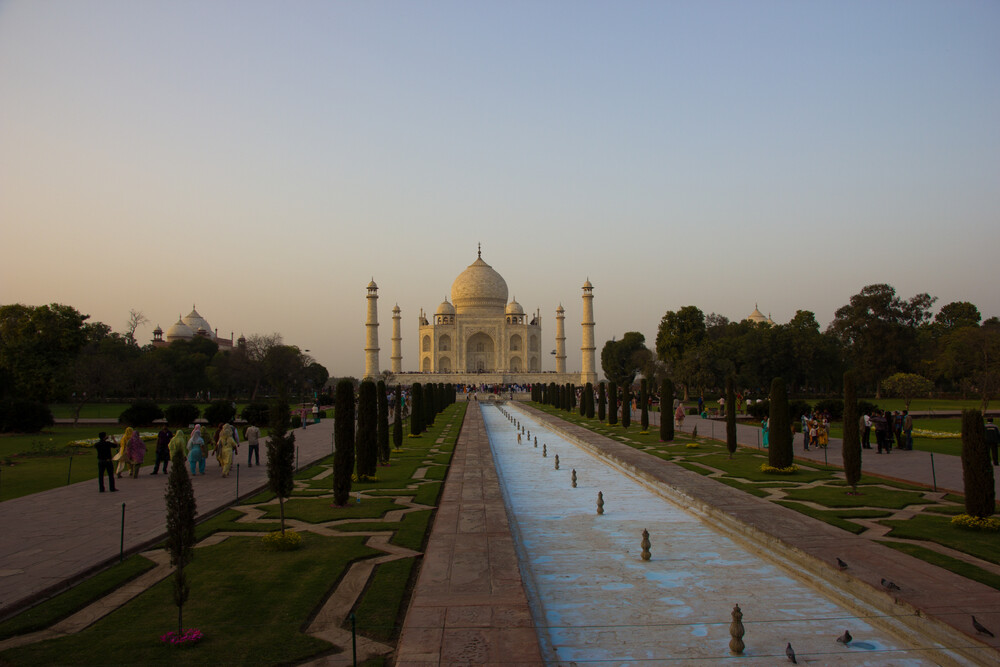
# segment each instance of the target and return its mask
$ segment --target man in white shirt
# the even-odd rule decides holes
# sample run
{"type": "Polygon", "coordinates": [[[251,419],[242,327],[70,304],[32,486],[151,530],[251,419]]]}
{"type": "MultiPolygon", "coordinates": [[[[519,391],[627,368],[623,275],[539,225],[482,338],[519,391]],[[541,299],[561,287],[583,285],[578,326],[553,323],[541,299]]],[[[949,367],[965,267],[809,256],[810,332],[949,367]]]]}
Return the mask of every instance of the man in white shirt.
{"type": "Polygon", "coordinates": [[[253,461],[255,460],[257,465],[260,466],[259,457],[259,430],[257,426],[252,424],[246,428],[245,433],[248,445],[248,467],[253,467],[253,461]]]}

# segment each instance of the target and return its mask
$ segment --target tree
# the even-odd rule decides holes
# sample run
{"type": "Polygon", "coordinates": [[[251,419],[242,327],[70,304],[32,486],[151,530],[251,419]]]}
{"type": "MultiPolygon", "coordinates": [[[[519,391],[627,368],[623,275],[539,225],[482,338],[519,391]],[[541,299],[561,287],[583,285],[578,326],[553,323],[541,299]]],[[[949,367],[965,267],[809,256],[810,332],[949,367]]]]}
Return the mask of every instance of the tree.
{"type": "Polygon", "coordinates": [[[353,382],[347,379],[343,379],[338,382],[335,391],[334,457],[333,476],[333,504],[339,506],[345,506],[349,499],[354,468],[355,434],[355,407],[353,382]]]}
{"type": "Polygon", "coordinates": [[[844,374],[843,383],[844,389],[843,442],[842,450],[843,466],[847,483],[852,487],[852,494],[857,495],[857,485],[861,476],[862,456],[860,438],[860,414],[854,376],[854,372],[849,371],[844,374]]]}
{"type": "Polygon", "coordinates": [[[894,288],[887,284],[875,284],[864,287],[860,293],[851,297],[850,303],[838,309],[828,331],[838,338],[846,349],[852,366],[858,373],[860,380],[865,381],[876,388],[876,398],[881,397],[879,380],[897,372],[908,372],[913,361],[911,353],[917,341],[917,328],[930,318],[930,308],[935,299],[925,293],[919,294],[906,301],[897,296],[894,288]]]}
{"type": "Polygon", "coordinates": [[[168,483],[165,496],[166,504],[166,524],[167,532],[166,547],[170,557],[170,564],[175,567],[173,594],[174,602],[178,609],[177,635],[183,634],[183,606],[188,599],[190,590],[184,570],[193,558],[193,548],[196,541],[195,530],[196,503],[186,461],[179,449],[174,455],[168,478],[168,483]]]}
{"type": "Polygon", "coordinates": [[[270,410],[270,434],[267,446],[268,457],[267,470],[270,490],[279,498],[279,508],[282,536],[285,530],[284,499],[290,497],[294,483],[295,435],[289,431],[290,419],[290,410],[286,399],[282,395],[272,404],[270,410]]]}
{"type": "Polygon", "coordinates": [[[648,404],[649,400],[648,393],[648,381],[644,376],[640,383],[640,395],[639,400],[641,404],[641,431],[644,433],[648,432],[649,426],[649,421],[648,404]]]}
{"type": "Polygon", "coordinates": [[[769,419],[769,465],[778,468],[789,468],[793,463],[793,455],[787,389],[783,378],[777,377],[772,381],[769,400],[770,404],[769,419]]]}
{"type": "Polygon", "coordinates": [[[585,416],[589,419],[594,419],[594,388],[592,383],[588,382],[585,388],[584,393],[586,400],[585,416]]]}
{"type": "Polygon", "coordinates": [[[140,310],[130,309],[130,312],[126,328],[124,337],[128,344],[133,346],[137,346],[137,342],[135,336],[135,332],[138,327],[148,323],[148,319],[140,310]]]}
{"type": "Polygon", "coordinates": [[[622,388],[622,396],[621,419],[623,428],[627,430],[629,428],[631,421],[631,384],[625,384],[622,388]]]}
{"type": "Polygon", "coordinates": [[[608,425],[616,425],[618,421],[618,391],[617,384],[613,381],[609,381],[608,386],[608,425]]]}
{"type": "Polygon", "coordinates": [[[357,428],[355,445],[356,455],[357,477],[359,481],[375,477],[377,473],[378,448],[377,443],[377,392],[375,383],[370,380],[364,380],[359,387],[357,428]]]}
{"type": "Polygon", "coordinates": [[[978,327],[961,327],[942,337],[942,351],[938,359],[938,367],[943,374],[957,382],[964,380],[981,395],[981,409],[984,413],[988,408],[990,402],[1000,391],[1000,325],[988,320],[978,327]]]}
{"type": "Polygon", "coordinates": [[[394,403],[393,445],[396,450],[401,449],[402,443],[402,393],[401,386],[397,384],[395,388],[394,403]]]}
{"type": "Polygon", "coordinates": [[[982,317],[980,311],[974,304],[966,301],[948,303],[943,306],[934,318],[933,327],[937,335],[943,335],[964,327],[979,327],[982,317]]]}
{"type": "Polygon", "coordinates": [[[910,373],[896,373],[882,381],[882,389],[889,396],[904,398],[905,408],[908,411],[913,397],[928,395],[933,388],[933,382],[919,375],[910,373]]]}
{"type": "Polygon", "coordinates": [[[411,437],[418,437],[424,430],[423,416],[424,412],[423,389],[421,383],[414,383],[411,389],[410,428],[410,433],[411,437]]]}
{"type": "Polygon", "coordinates": [[[660,441],[665,442],[671,442],[674,438],[673,401],[674,400],[675,390],[673,383],[669,378],[664,378],[661,383],[659,408],[660,414],[660,441]]]}
{"type": "Polygon", "coordinates": [[[388,464],[390,456],[389,439],[388,404],[386,383],[380,379],[376,385],[377,399],[378,421],[377,436],[378,454],[379,462],[384,465],[388,464]]]}
{"type": "Polygon", "coordinates": [[[606,386],[604,382],[600,382],[598,386],[598,391],[599,395],[598,402],[598,420],[603,423],[606,417],[606,407],[607,403],[606,390],[606,386]]]}
{"type": "Polygon", "coordinates": [[[686,306],[677,311],[667,311],[659,325],[656,340],[657,357],[667,365],[667,369],[674,377],[678,378],[684,388],[684,395],[687,400],[690,385],[698,380],[698,373],[702,370],[698,350],[706,336],[706,325],[704,313],[696,306],[686,306]]]}
{"type": "Polygon", "coordinates": [[[437,409],[436,408],[436,388],[434,383],[427,383],[423,388],[424,422],[424,429],[433,426],[437,409]]]}
{"type": "Polygon", "coordinates": [[[966,513],[971,516],[984,518],[994,515],[996,499],[993,468],[985,438],[985,430],[982,413],[977,410],[962,410],[962,450],[961,459],[962,463],[966,513]]]}
{"type": "Polygon", "coordinates": [[[726,388],[725,392],[726,400],[726,426],[727,448],[731,460],[737,448],[736,406],[736,402],[733,377],[731,376],[726,379],[726,388]]]}
{"type": "Polygon", "coordinates": [[[69,306],[54,303],[37,307],[18,304],[0,306],[0,396],[14,396],[47,402],[54,400],[67,391],[71,369],[78,353],[88,340],[83,324],[90,317],[69,306]]]}
{"type": "Polygon", "coordinates": [[[638,332],[627,332],[620,341],[611,340],[606,342],[601,354],[601,364],[606,378],[617,383],[622,386],[630,385],[633,381],[642,361],[641,352],[646,350],[644,335],[638,332]]]}

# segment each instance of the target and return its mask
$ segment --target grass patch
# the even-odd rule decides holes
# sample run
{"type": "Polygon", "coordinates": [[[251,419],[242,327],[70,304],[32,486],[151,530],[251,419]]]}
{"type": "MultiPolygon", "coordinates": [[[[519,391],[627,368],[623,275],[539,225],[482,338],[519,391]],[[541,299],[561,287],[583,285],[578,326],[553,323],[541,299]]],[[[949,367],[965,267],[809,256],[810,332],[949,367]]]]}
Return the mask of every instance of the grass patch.
{"type": "Polygon", "coordinates": [[[878,540],[881,544],[910,555],[969,579],[973,580],[996,589],[1000,590],[1000,576],[976,566],[915,544],[878,540]]]}
{"type": "MultiPolygon", "coordinates": [[[[217,532],[267,532],[275,529],[275,525],[270,523],[266,524],[256,523],[237,523],[237,520],[247,515],[234,509],[228,509],[195,526],[196,541],[200,541],[217,532]]],[[[164,547],[166,543],[161,543],[160,548],[164,547]]]]}
{"type": "Polygon", "coordinates": [[[0,640],[15,636],[41,630],[75,613],[108,594],[117,588],[154,568],[157,564],[140,555],[134,555],[67,590],[7,620],[0,624],[0,640]]]}
{"type": "MultiPolygon", "coordinates": [[[[381,518],[387,511],[403,508],[389,499],[380,498],[372,499],[366,499],[359,503],[355,503],[352,495],[352,501],[343,507],[332,507],[329,501],[322,499],[304,499],[292,498],[285,501],[284,506],[285,518],[298,520],[310,523],[322,523],[336,520],[362,518],[381,518]]],[[[275,519],[280,519],[280,508],[278,503],[261,508],[265,510],[264,518],[275,519]]]]}
{"type": "Polygon", "coordinates": [[[391,544],[417,551],[423,548],[432,511],[428,510],[421,510],[404,515],[399,528],[390,540],[391,544]]]}
{"type": "Polygon", "coordinates": [[[848,495],[846,489],[842,487],[829,487],[823,486],[804,489],[791,489],[786,492],[786,499],[795,500],[809,501],[832,508],[872,506],[894,509],[900,509],[913,504],[922,504],[927,502],[921,494],[907,491],[886,489],[873,486],[864,486],[859,485],[858,490],[861,495],[848,495]]]}
{"type": "Polygon", "coordinates": [[[906,521],[896,520],[884,520],[879,522],[892,528],[888,536],[933,542],[971,555],[986,561],[1000,564],[1000,533],[988,533],[967,530],[951,525],[949,517],[920,514],[906,521]]]}
{"type": "MultiPolygon", "coordinates": [[[[390,642],[397,636],[399,613],[403,600],[409,593],[411,575],[415,561],[410,558],[387,562],[377,566],[369,583],[355,609],[357,629],[361,634],[381,642],[390,642]]],[[[350,629],[349,620],[346,628],[350,629]]]]}
{"type": "Polygon", "coordinates": [[[890,516],[892,512],[876,510],[844,510],[838,511],[818,510],[800,503],[781,501],[775,501],[778,504],[852,533],[857,534],[864,532],[866,528],[847,519],[854,518],[878,518],[890,516]]]}
{"type": "Polygon", "coordinates": [[[448,470],[448,466],[434,465],[427,468],[424,478],[430,480],[445,480],[448,470]]]}
{"type": "Polygon", "coordinates": [[[176,629],[177,613],[172,601],[173,580],[164,580],[81,633],[14,649],[0,653],[5,664],[20,665],[169,664],[173,665],[234,664],[286,664],[300,661],[332,648],[328,642],[302,634],[303,625],[352,561],[376,553],[362,544],[362,537],[324,538],[304,533],[303,548],[297,551],[269,553],[258,538],[232,538],[218,545],[199,549],[187,570],[192,594],[184,610],[185,627],[197,627],[205,633],[205,639],[190,650],[178,650],[159,641],[160,634],[176,629]]]}
{"type": "Polygon", "coordinates": [[[765,497],[769,495],[769,493],[754,485],[741,482],[732,478],[722,477],[720,478],[715,478],[720,482],[734,488],[738,489],[755,496],[760,497],[765,497]]]}
{"type": "Polygon", "coordinates": [[[443,486],[442,482],[429,482],[419,486],[415,495],[414,494],[413,502],[418,504],[430,506],[436,506],[443,486]]]}

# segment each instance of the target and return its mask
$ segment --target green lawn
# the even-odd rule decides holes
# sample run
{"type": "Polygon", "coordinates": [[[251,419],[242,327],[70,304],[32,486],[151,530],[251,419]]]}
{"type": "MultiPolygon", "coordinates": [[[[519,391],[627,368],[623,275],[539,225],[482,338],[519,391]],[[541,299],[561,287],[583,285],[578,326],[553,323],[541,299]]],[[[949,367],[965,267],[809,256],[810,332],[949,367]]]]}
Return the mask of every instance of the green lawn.
{"type": "MultiPolygon", "coordinates": [[[[172,578],[158,584],[82,633],[0,653],[0,665],[67,664],[296,664],[328,652],[350,650],[350,646],[338,648],[302,633],[314,613],[354,560],[383,554],[364,545],[365,536],[352,534],[360,529],[392,532],[391,543],[416,551],[424,547],[433,511],[421,510],[406,514],[399,522],[379,523],[371,520],[345,526],[339,536],[327,537],[304,531],[303,549],[291,552],[266,551],[259,536],[231,537],[217,545],[197,548],[188,573],[192,596],[184,609],[184,626],[200,628],[207,636],[197,647],[177,650],[158,641],[163,633],[176,629],[177,614],[171,598],[172,578]]],[[[328,498],[309,497],[328,488],[329,477],[286,501],[286,517],[309,521],[328,521],[353,518],[372,519],[398,507],[388,495],[391,490],[418,484],[400,494],[424,504],[435,505],[442,483],[412,480],[412,475],[433,448],[452,451],[466,408],[465,403],[447,408],[423,439],[406,442],[402,450],[392,452],[391,465],[379,468],[379,481],[363,485],[364,491],[385,494],[333,509],[328,498]],[[434,444],[448,423],[452,425],[442,445],[434,444]]],[[[378,566],[355,607],[358,633],[391,644],[397,637],[417,570],[415,558],[406,558],[378,566]]],[[[0,633],[9,636],[43,627],[102,596],[146,567],[149,561],[137,555],[123,565],[111,569],[0,625],[0,633]]],[[[231,507],[199,525],[196,532],[198,540],[216,532],[275,531],[276,522],[238,523],[244,513],[231,507]]],[[[327,470],[332,463],[329,457],[297,473],[303,480],[327,470]]],[[[265,491],[246,503],[259,504],[274,496],[265,491]]],[[[266,517],[277,517],[277,505],[268,505],[266,517]]],[[[383,664],[380,659],[365,664],[383,664]]]]}
{"type": "Polygon", "coordinates": [[[879,521],[885,525],[893,528],[888,536],[934,542],[1000,565],[1000,533],[973,531],[951,525],[950,517],[921,514],[906,521],[890,520],[879,521]]]}

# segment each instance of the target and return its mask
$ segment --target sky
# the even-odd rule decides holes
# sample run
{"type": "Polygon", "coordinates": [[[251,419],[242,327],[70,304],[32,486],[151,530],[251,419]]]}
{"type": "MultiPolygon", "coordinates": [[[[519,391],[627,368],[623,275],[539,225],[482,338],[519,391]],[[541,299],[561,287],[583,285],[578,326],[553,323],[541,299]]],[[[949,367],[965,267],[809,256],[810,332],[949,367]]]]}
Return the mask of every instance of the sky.
{"type": "Polygon", "coordinates": [[[555,309],[566,308],[567,371],[580,371],[581,284],[594,284],[597,346],[628,331],[641,331],[652,348],[662,314],[690,305],[740,321],[756,306],[782,324],[800,309],[813,311],[822,328],[867,284],[890,283],[904,299],[925,291],[944,303],[971,300],[986,317],[1000,314],[1000,3],[989,1],[857,0],[777,1],[461,1],[8,0],[0,7],[0,303],[66,303],[121,332],[134,308],[150,319],[137,333],[142,341],[196,307],[222,336],[279,333],[339,376],[364,374],[365,287],[372,278],[379,284],[380,367],[389,368],[392,305],[402,308],[403,370],[417,370],[417,317],[421,308],[433,313],[459,274],[476,259],[477,245],[527,312],[542,311],[544,344],[555,348],[555,309]]]}

